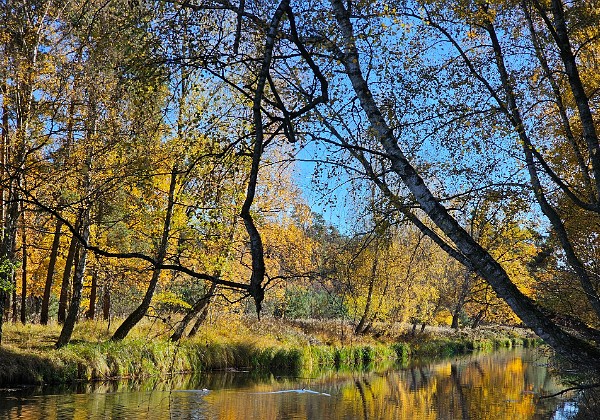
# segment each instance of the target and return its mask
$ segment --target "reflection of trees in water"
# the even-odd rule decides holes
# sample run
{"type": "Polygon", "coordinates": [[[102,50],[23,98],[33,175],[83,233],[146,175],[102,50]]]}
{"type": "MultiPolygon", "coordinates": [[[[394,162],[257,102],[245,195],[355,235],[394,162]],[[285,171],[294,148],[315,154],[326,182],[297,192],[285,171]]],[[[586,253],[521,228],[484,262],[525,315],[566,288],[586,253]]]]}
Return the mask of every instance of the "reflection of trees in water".
{"type": "MultiPolygon", "coordinates": [[[[451,375],[454,385],[454,392],[457,394],[460,408],[461,410],[461,418],[464,420],[469,420],[468,405],[467,399],[463,393],[462,386],[460,376],[456,365],[452,363],[451,368],[451,375]]],[[[477,366],[477,362],[473,365],[477,366]]]]}
{"type": "Polygon", "coordinates": [[[362,418],[367,420],[368,416],[368,410],[366,398],[363,386],[360,380],[356,378],[355,383],[356,387],[360,396],[362,408],[362,418]]]}
{"type": "Polygon", "coordinates": [[[412,391],[414,391],[418,389],[427,387],[429,381],[428,376],[428,372],[427,367],[421,366],[419,367],[414,367],[409,369],[411,378],[409,389],[412,391]]]}
{"type": "Polygon", "coordinates": [[[551,381],[543,364],[532,362],[540,357],[537,353],[531,354],[527,351],[519,352],[500,352],[490,355],[475,355],[450,362],[442,362],[423,367],[419,373],[414,368],[406,372],[409,392],[416,393],[419,386],[432,396],[431,405],[434,411],[455,418],[493,418],[532,418],[538,409],[535,396],[552,389],[557,389],[556,381],[551,381]],[[430,377],[429,385],[421,379],[430,377]]]}
{"type": "Polygon", "coordinates": [[[479,362],[478,361],[474,361],[476,362],[473,362],[473,367],[478,371],[482,378],[484,375],[484,371],[479,362]]]}
{"type": "MultiPolygon", "coordinates": [[[[260,377],[247,373],[225,372],[207,375],[199,378],[178,376],[165,380],[111,382],[88,384],[75,391],[96,393],[85,395],[66,394],[32,398],[30,403],[23,402],[20,407],[3,405],[0,397],[0,418],[5,418],[3,408],[13,412],[19,408],[31,418],[56,418],[57,413],[71,413],[100,412],[117,419],[126,410],[156,414],[155,418],[167,417],[188,418],[195,413],[199,415],[207,409],[212,418],[326,418],[332,420],[346,418],[369,419],[435,419],[439,418],[476,419],[480,418],[511,419],[551,418],[563,400],[557,399],[537,400],[538,395],[561,391],[561,387],[548,376],[546,364],[539,361],[539,355],[528,350],[496,353],[421,364],[410,368],[376,373],[329,373],[318,378],[291,379],[274,377],[270,375],[260,377]],[[280,390],[305,388],[332,395],[330,396],[301,393],[272,393],[280,390]],[[191,389],[183,392],[169,392],[169,389],[191,389]],[[205,393],[194,391],[203,388],[211,390],[205,393]]],[[[578,418],[597,418],[600,396],[598,392],[590,393],[581,396],[578,418]]]]}
{"type": "Polygon", "coordinates": [[[595,388],[582,391],[577,399],[578,403],[578,411],[575,419],[584,419],[588,420],[596,419],[600,419],[600,388],[595,388]]]}
{"type": "Polygon", "coordinates": [[[579,366],[564,361],[561,363],[550,363],[547,370],[553,378],[562,378],[560,386],[555,390],[544,393],[540,399],[538,404],[552,407],[549,411],[553,414],[552,418],[561,419],[586,419],[595,420],[600,419],[600,371],[582,371],[579,366]]]}

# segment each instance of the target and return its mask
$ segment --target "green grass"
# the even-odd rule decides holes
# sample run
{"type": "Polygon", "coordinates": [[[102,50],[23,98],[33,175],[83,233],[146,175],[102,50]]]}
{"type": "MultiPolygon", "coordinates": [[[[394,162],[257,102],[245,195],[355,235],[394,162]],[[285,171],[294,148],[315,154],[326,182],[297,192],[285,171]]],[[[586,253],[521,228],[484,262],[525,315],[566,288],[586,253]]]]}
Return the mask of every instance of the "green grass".
{"type": "Polygon", "coordinates": [[[0,350],[0,384],[27,383],[66,383],[70,382],[165,375],[184,372],[200,372],[232,368],[239,369],[266,370],[275,374],[298,375],[302,372],[331,368],[366,368],[376,361],[393,359],[396,353],[388,346],[334,347],[328,346],[281,348],[259,348],[240,343],[205,345],[196,341],[185,341],[175,344],[162,340],[147,342],[136,339],[127,339],[120,342],[80,343],[69,345],[59,350],[50,350],[41,355],[30,351],[0,350]]]}
{"type": "Polygon", "coordinates": [[[480,352],[490,352],[502,348],[510,348],[518,346],[529,347],[536,346],[542,344],[541,340],[533,338],[496,337],[489,339],[458,339],[454,338],[442,339],[438,338],[419,341],[412,344],[411,348],[410,355],[414,357],[447,357],[464,354],[475,351],[480,352]]]}
{"type": "Polygon", "coordinates": [[[168,334],[157,334],[161,327],[146,321],[132,332],[131,336],[118,343],[108,340],[116,325],[109,327],[103,322],[86,321],[77,325],[72,343],[58,350],[53,345],[60,332],[59,326],[19,325],[8,324],[5,329],[6,343],[0,349],[0,384],[57,384],[84,381],[171,375],[182,372],[200,372],[228,369],[248,369],[254,372],[267,372],[284,375],[305,375],[328,369],[346,370],[369,369],[376,363],[395,361],[405,365],[411,357],[451,356],[474,351],[490,351],[498,347],[531,346],[539,343],[533,337],[512,332],[481,334],[476,336],[471,332],[458,331],[444,336],[431,334],[409,335],[381,340],[366,336],[352,337],[345,332],[345,340],[340,340],[317,328],[316,324],[310,323],[308,331],[297,325],[268,319],[260,323],[229,319],[223,324],[213,323],[194,338],[173,343],[168,340],[168,334]]]}

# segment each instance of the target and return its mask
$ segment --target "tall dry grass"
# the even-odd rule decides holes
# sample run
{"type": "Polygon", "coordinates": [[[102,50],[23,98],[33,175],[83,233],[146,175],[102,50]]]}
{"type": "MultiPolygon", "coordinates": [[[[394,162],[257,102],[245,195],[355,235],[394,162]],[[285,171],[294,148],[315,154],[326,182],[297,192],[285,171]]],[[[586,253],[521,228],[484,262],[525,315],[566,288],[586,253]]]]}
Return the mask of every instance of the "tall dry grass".
{"type": "Polygon", "coordinates": [[[70,345],[56,350],[54,344],[60,333],[60,326],[54,323],[47,326],[35,325],[7,324],[4,331],[5,341],[0,350],[0,384],[30,384],[53,383],[171,375],[182,372],[198,372],[227,369],[246,369],[292,375],[305,375],[324,369],[347,369],[368,368],[373,363],[385,361],[405,361],[412,355],[451,355],[472,351],[531,344],[535,341],[530,337],[511,330],[474,336],[468,333],[410,335],[408,330],[393,335],[380,333],[382,326],[378,326],[378,339],[367,335],[353,336],[350,325],[339,322],[298,321],[288,322],[272,319],[255,320],[239,316],[216,317],[194,337],[174,343],[169,340],[171,329],[167,322],[146,319],[123,341],[114,342],[109,339],[119,323],[98,321],[83,321],[77,325],[70,345]]]}

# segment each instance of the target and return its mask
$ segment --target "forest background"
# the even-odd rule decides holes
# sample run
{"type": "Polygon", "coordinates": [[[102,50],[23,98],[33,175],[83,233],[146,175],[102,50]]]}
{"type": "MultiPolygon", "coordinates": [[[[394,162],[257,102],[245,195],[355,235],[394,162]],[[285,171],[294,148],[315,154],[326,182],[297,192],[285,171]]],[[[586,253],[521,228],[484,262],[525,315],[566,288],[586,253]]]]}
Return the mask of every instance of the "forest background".
{"type": "Polygon", "coordinates": [[[58,347],[68,344],[79,319],[101,317],[120,323],[112,338],[120,341],[147,315],[171,325],[173,341],[194,333],[211,314],[229,318],[256,312],[260,317],[342,319],[352,323],[356,334],[368,332],[378,321],[476,327],[483,322],[527,325],[562,355],[588,362],[598,359],[600,303],[600,158],[597,125],[598,8],[595,1],[420,1],[302,2],[157,1],[97,1],[3,0],[0,35],[1,154],[0,339],[3,322],[62,323],[58,347]],[[324,206],[347,194],[348,220],[332,225],[306,200],[295,173],[312,161],[312,183],[324,206]]]}

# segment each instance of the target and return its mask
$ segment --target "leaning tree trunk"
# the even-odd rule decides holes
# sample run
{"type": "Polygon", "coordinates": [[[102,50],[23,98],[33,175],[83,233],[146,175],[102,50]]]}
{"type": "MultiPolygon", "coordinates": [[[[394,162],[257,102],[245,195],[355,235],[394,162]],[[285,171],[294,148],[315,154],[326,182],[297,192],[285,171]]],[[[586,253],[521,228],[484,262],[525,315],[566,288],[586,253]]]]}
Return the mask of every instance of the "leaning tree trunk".
{"type": "Polygon", "coordinates": [[[349,13],[341,0],[331,0],[332,8],[344,42],[343,52],[339,57],[362,108],[367,116],[374,134],[384,149],[392,170],[397,174],[418,202],[421,208],[435,224],[455,245],[458,250],[473,267],[477,273],[490,284],[498,296],[505,300],[518,317],[548,344],[565,357],[573,358],[583,362],[597,361],[600,357],[600,350],[567,333],[549,319],[531,299],[526,296],[518,289],[498,262],[473,239],[448,212],[446,208],[436,198],[410,163],[399,146],[392,130],[385,120],[362,73],[360,65],[361,61],[355,42],[355,36],[349,13]]]}
{"type": "MultiPolygon", "coordinates": [[[[89,199],[85,199],[81,211],[81,233],[80,238],[81,244],[78,255],[76,259],[76,268],[73,280],[71,298],[68,313],[65,319],[61,333],[55,347],[59,348],[65,346],[70,340],[78,317],[82,297],[83,285],[83,281],[85,273],[87,260],[87,249],[90,233],[91,216],[90,218],[92,204],[89,199]]],[[[91,148],[87,150],[87,155],[83,167],[83,190],[85,195],[89,195],[92,187],[92,181],[91,176],[93,151],[91,148]]],[[[89,123],[86,139],[89,141],[95,137],[97,129],[97,123],[95,119],[95,100],[89,98],[91,120],[89,123]]]]}
{"type": "Polygon", "coordinates": [[[551,8],[554,19],[554,29],[548,20],[545,20],[552,32],[557,47],[559,48],[560,54],[577,108],[585,142],[588,148],[588,154],[594,176],[596,191],[596,204],[600,204],[600,143],[596,126],[594,121],[590,98],[586,95],[585,87],[578,69],[578,65],[576,56],[573,52],[563,4],[561,0],[551,0],[551,8]]]}
{"type": "Polygon", "coordinates": [[[145,315],[150,306],[151,301],[159,279],[161,271],[160,265],[162,265],[165,259],[167,250],[174,204],[174,198],[177,176],[177,164],[172,168],[168,197],[167,209],[163,227],[162,237],[157,251],[156,262],[156,266],[153,271],[152,277],[149,284],[145,295],[140,305],[125,319],[112,336],[111,340],[121,340],[125,338],[131,330],[145,315]]]}
{"type": "Polygon", "coordinates": [[[376,279],[376,276],[378,260],[377,255],[375,255],[372,266],[371,275],[365,307],[363,313],[359,322],[355,329],[355,334],[363,334],[367,332],[369,327],[368,320],[370,315],[370,311],[372,303],[374,287],[376,279]]]}
{"type": "Polygon", "coordinates": [[[208,303],[203,309],[193,326],[190,330],[188,334],[188,338],[195,336],[199,329],[204,323],[208,315],[210,305],[208,303]]]}
{"type": "MultiPolygon", "coordinates": [[[[58,322],[63,323],[66,317],[68,298],[68,293],[70,285],[72,269],[76,260],[78,260],[77,256],[79,247],[77,238],[74,235],[71,240],[65,264],[61,286],[58,311],[58,322]]],[[[75,230],[79,231],[81,224],[81,214],[75,226],[75,230]]]]}
{"type": "MultiPolygon", "coordinates": [[[[61,333],[55,347],[59,348],[65,346],[70,341],[79,313],[79,309],[81,301],[83,286],[83,279],[85,274],[87,258],[87,249],[83,245],[80,250],[75,273],[73,280],[71,301],[69,307],[68,313],[65,319],[61,333]]],[[[90,233],[90,222],[89,220],[90,210],[88,206],[83,212],[82,225],[82,231],[81,235],[84,245],[87,244],[90,233]]]]}
{"type": "Polygon", "coordinates": [[[63,222],[59,219],[56,224],[55,232],[50,255],[46,280],[45,285],[40,318],[40,323],[45,326],[48,322],[48,314],[50,297],[56,262],[60,244],[61,230],[63,222]]]}
{"type": "MultiPolygon", "coordinates": [[[[511,79],[504,62],[504,54],[497,36],[496,30],[492,23],[488,22],[485,28],[489,34],[495,57],[496,63],[504,91],[506,95],[507,106],[504,111],[519,136],[531,182],[532,188],[536,199],[543,213],[549,220],[563,249],[567,261],[577,276],[587,299],[595,313],[597,318],[600,319],[600,296],[595,288],[592,280],[581,258],[577,255],[574,245],[570,239],[566,228],[558,212],[549,202],[543,189],[534,157],[537,157],[540,164],[544,164],[543,159],[539,154],[535,154],[536,150],[526,132],[518,106],[511,79]]],[[[593,137],[591,141],[597,145],[590,150],[590,153],[597,153],[600,149],[598,149],[598,140],[595,131],[583,135],[586,139],[593,137]]],[[[592,163],[597,162],[599,166],[594,168],[600,171],[600,155],[592,159],[592,163]]],[[[578,87],[572,85],[573,92],[577,98],[578,87]]],[[[596,179],[597,185],[600,191],[600,180],[596,179]]],[[[587,107],[587,114],[591,118],[589,107],[587,107]]],[[[583,124],[583,114],[581,114],[583,124]]]]}
{"type": "Polygon", "coordinates": [[[171,337],[170,336],[171,341],[178,341],[182,336],[184,332],[188,325],[194,317],[196,317],[199,313],[203,313],[205,309],[207,309],[215,293],[217,287],[217,283],[212,283],[210,288],[206,294],[197,301],[194,305],[186,314],[180,323],[176,327],[174,332],[171,337]]]}
{"type": "Polygon", "coordinates": [[[487,310],[487,306],[486,308],[480,310],[477,314],[471,325],[471,329],[477,329],[480,325],[484,318],[487,310]]]}

